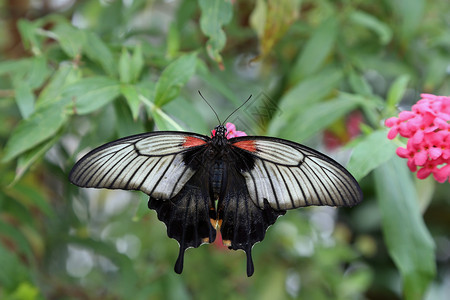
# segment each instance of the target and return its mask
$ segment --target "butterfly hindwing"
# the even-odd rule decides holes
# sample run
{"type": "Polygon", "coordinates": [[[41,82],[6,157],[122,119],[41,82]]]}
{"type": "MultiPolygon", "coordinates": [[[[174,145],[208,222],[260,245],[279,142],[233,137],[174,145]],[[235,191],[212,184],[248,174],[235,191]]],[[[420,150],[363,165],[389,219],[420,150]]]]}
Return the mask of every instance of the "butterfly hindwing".
{"type": "Polygon", "coordinates": [[[216,215],[213,202],[209,196],[207,186],[203,183],[208,182],[207,172],[201,167],[190,179],[176,196],[168,200],[157,199],[150,196],[148,206],[157,212],[158,219],[166,224],[168,236],[178,241],[180,249],[178,258],[175,265],[175,270],[179,275],[183,270],[184,253],[187,248],[193,247],[195,248],[204,243],[212,243],[216,237],[216,229],[211,226],[210,218],[215,219],[216,215]]]}
{"type": "Polygon", "coordinates": [[[308,147],[286,140],[269,137],[255,137],[247,136],[230,139],[231,146],[240,151],[244,151],[253,156],[254,162],[251,168],[242,168],[241,173],[245,178],[247,187],[251,198],[258,207],[264,208],[266,200],[275,210],[283,210],[312,205],[345,206],[352,206],[358,204],[362,199],[362,193],[358,184],[351,174],[337,162],[325,155],[308,147]]]}
{"type": "Polygon", "coordinates": [[[226,192],[223,197],[219,198],[217,211],[223,243],[231,249],[236,250],[241,249],[245,251],[247,256],[247,275],[251,276],[254,270],[251,251],[254,244],[263,240],[267,230],[270,225],[274,224],[278,217],[285,214],[286,210],[279,210],[277,211],[270,207],[266,200],[264,208],[258,207],[251,199],[245,182],[245,178],[238,172],[238,168],[234,164],[227,167],[226,186],[226,192]]]}

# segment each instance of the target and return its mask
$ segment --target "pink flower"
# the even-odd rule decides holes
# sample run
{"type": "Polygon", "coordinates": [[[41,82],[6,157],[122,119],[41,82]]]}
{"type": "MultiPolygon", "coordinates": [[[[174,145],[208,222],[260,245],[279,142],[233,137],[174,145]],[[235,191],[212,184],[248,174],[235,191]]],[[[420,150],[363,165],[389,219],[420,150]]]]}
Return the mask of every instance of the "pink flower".
{"type": "Polygon", "coordinates": [[[247,134],[246,133],[242,131],[238,131],[236,130],[236,126],[232,123],[228,122],[227,124],[226,122],[227,134],[227,138],[229,139],[234,137],[247,136],[247,134]]]}
{"type": "Polygon", "coordinates": [[[442,183],[449,180],[450,172],[450,97],[427,94],[422,94],[422,99],[412,106],[412,111],[401,111],[399,116],[390,118],[385,121],[385,125],[391,128],[387,136],[390,140],[394,138],[398,135],[408,138],[406,148],[400,147],[396,150],[397,155],[408,160],[407,164],[412,173],[417,170],[417,178],[424,179],[432,174],[435,180],[442,183]]]}
{"type": "MultiPolygon", "coordinates": [[[[233,138],[234,137],[247,136],[247,134],[245,132],[236,130],[236,126],[232,123],[228,122],[229,123],[226,123],[227,134],[226,135],[227,139],[233,138]]],[[[215,130],[216,129],[212,130],[212,136],[215,136],[215,130]]]]}

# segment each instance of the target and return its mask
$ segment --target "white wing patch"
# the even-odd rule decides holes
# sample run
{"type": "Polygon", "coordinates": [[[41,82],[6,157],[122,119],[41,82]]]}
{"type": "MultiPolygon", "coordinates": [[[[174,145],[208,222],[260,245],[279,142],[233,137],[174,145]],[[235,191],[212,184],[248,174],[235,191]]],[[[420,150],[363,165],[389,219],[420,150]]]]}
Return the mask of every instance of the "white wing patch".
{"type": "Polygon", "coordinates": [[[95,149],[82,158],[74,167],[70,175],[70,181],[78,186],[87,187],[134,190],[140,190],[157,199],[169,199],[176,195],[195,172],[186,165],[183,160],[183,153],[187,148],[184,144],[187,138],[203,139],[199,137],[192,137],[186,134],[155,134],[151,133],[118,140],[95,149]]]}
{"type": "Polygon", "coordinates": [[[352,175],[339,164],[327,156],[305,146],[280,139],[270,140],[262,138],[252,137],[255,151],[251,153],[255,156],[253,169],[241,172],[245,178],[250,197],[260,208],[264,208],[264,202],[267,201],[272,208],[279,210],[286,210],[304,206],[315,205],[342,206],[352,206],[362,201],[362,194],[358,184],[352,175]]]}
{"type": "Polygon", "coordinates": [[[255,145],[257,150],[257,154],[261,159],[270,161],[279,164],[292,165],[296,165],[305,158],[302,152],[294,148],[281,143],[267,140],[256,140],[255,145]]]}

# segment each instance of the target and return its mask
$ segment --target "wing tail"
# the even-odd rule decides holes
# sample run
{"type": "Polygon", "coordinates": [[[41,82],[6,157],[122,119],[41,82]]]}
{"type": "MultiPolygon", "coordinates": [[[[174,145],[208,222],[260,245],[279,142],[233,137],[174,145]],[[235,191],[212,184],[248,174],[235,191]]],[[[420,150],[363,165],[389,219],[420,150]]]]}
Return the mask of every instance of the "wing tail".
{"type": "Polygon", "coordinates": [[[238,172],[228,169],[233,172],[232,176],[228,176],[229,181],[227,185],[228,191],[226,195],[221,199],[219,199],[218,208],[218,216],[222,237],[225,245],[234,250],[240,249],[246,252],[247,260],[247,276],[251,276],[254,271],[254,266],[251,251],[254,244],[263,240],[267,231],[268,227],[275,223],[278,217],[285,214],[286,210],[281,210],[277,211],[270,207],[269,203],[266,201],[263,209],[258,207],[251,199],[245,183],[245,179],[238,172]]]}
{"type": "Polygon", "coordinates": [[[200,187],[202,186],[199,182],[204,178],[203,171],[192,177],[178,194],[174,197],[168,200],[157,199],[150,196],[148,207],[156,211],[159,220],[165,223],[167,227],[167,235],[172,238],[178,241],[180,248],[179,254],[175,266],[175,272],[179,274],[182,272],[183,268],[185,250],[191,247],[197,248],[204,243],[212,243],[216,237],[216,230],[211,224],[211,217],[215,212],[211,199],[200,187]]]}

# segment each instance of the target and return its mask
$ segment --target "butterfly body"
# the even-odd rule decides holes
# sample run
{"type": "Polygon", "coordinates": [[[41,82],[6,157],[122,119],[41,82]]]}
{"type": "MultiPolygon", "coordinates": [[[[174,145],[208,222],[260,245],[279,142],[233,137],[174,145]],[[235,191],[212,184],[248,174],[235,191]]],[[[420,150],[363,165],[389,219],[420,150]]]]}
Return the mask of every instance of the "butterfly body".
{"type": "Polygon", "coordinates": [[[254,244],[264,239],[267,228],[289,209],[310,205],[353,206],[361,201],[362,193],[355,179],[345,169],[332,159],[308,147],[285,140],[267,137],[249,136],[228,139],[226,126],[218,125],[212,137],[186,132],[154,132],[128,137],[109,143],[91,151],[74,166],[69,177],[72,183],[82,187],[141,190],[150,196],[148,206],[157,212],[158,218],[166,224],[168,236],[177,240],[181,249],[174,269],[178,273],[182,273],[185,250],[190,247],[197,247],[204,243],[212,243],[216,237],[216,231],[220,231],[225,245],[234,250],[241,249],[247,253],[247,275],[251,276],[254,271],[251,251],[254,244]]]}

